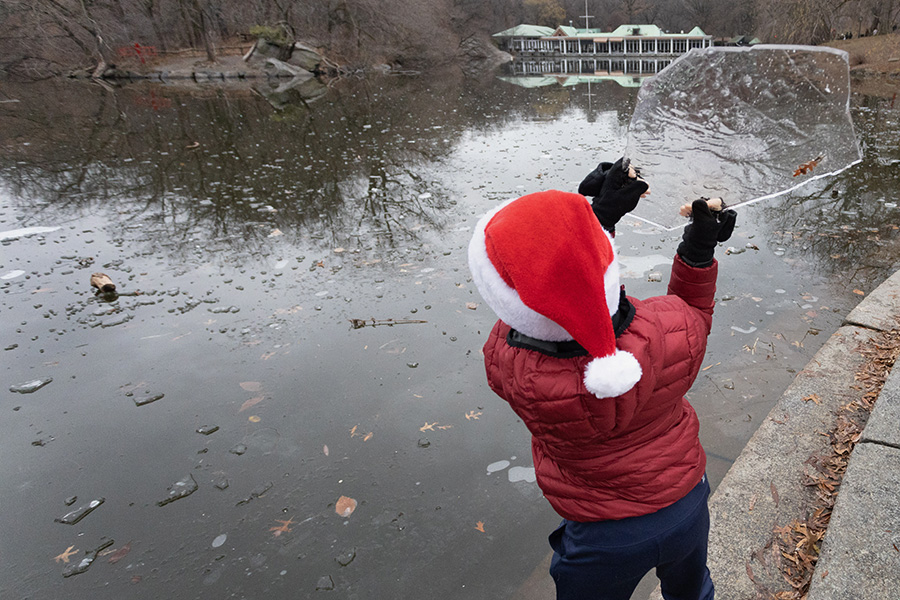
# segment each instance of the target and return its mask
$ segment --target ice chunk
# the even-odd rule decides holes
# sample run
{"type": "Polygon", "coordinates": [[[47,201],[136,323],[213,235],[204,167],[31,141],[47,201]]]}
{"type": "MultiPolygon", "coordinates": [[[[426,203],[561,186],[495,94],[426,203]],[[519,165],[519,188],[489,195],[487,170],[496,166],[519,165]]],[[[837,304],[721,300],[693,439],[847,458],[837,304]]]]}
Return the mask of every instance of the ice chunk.
{"type": "Polygon", "coordinates": [[[62,517],[56,518],[55,522],[72,525],[76,524],[99,506],[104,503],[105,499],[104,498],[100,498],[91,501],[75,510],[68,513],[62,517]]]}
{"type": "Polygon", "coordinates": [[[52,377],[45,377],[47,378],[38,379],[19,384],[12,385],[9,389],[10,392],[25,394],[32,393],[47,385],[53,381],[52,377]]]}
{"type": "Polygon", "coordinates": [[[505,469],[510,466],[510,461],[506,460],[502,460],[489,464],[487,467],[487,472],[488,474],[505,469]]]}
{"type": "Polygon", "coordinates": [[[508,480],[513,483],[521,481],[532,483],[536,481],[535,467],[512,467],[508,472],[508,480]]]}
{"type": "Polygon", "coordinates": [[[711,48],[691,50],[642,85],[630,126],[625,154],[650,184],[651,193],[632,214],[669,230],[687,222],[678,215],[678,206],[700,197],[721,197],[732,206],[747,204],[785,193],[815,179],[835,174],[862,160],[849,109],[849,66],[846,52],[820,47],[759,45],[751,48],[711,48]]]}
{"type": "Polygon", "coordinates": [[[174,484],[169,488],[166,498],[157,502],[158,507],[164,506],[170,503],[190,495],[198,489],[198,485],[190,473],[188,475],[174,484]]]}
{"type": "Polygon", "coordinates": [[[48,233],[56,231],[60,229],[60,227],[41,227],[37,226],[35,227],[31,227],[5,231],[6,232],[0,232],[0,241],[10,240],[37,234],[48,233]]]}

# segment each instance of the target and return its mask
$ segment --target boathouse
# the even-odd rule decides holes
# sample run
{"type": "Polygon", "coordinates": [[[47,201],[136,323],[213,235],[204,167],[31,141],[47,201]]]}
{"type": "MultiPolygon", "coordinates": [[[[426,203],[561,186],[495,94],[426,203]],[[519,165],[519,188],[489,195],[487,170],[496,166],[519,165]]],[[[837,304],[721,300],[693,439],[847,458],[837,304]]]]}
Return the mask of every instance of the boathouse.
{"type": "Polygon", "coordinates": [[[653,25],[622,25],[611,32],[603,32],[596,29],[580,29],[564,26],[553,28],[522,24],[493,35],[502,49],[521,58],[591,56],[604,56],[622,58],[640,58],[648,56],[673,57],[683,54],[692,49],[713,46],[713,38],[697,27],[686,33],[668,33],[653,25]]]}

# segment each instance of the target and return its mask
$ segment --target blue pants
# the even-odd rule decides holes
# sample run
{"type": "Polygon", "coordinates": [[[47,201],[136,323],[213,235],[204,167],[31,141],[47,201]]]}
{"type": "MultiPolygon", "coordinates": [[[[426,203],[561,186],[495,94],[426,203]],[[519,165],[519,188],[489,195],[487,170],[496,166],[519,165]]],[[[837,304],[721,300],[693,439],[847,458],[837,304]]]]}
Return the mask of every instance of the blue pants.
{"type": "Polygon", "coordinates": [[[714,589],[706,563],[709,527],[708,498],[710,489],[705,475],[701,482],[683,498],[671,505],[651,514],[612,521],[578,522],[565,520],[548,538],[554,551],[550,572],[556,584],[557,600],[628,600],[643,576],[654,568],[661,582],[662,595],[667,600],[713,600],[714,589]]]}

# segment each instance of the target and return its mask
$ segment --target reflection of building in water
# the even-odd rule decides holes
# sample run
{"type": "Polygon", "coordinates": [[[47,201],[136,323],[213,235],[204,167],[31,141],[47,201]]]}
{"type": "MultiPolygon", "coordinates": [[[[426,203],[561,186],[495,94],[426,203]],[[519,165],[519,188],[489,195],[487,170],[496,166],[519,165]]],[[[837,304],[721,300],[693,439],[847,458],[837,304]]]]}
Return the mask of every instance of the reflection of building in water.
{"type": "Polygon", "coordinates": [[[666,56],[671,58],[693,49],[713,46],[713,38],[697,27],[686,33],[668,33],[653,25],[622,25],[612,32],[605,32],[595,29],[578,29],[574,27],[560,26],[555,29],[523,24],[492,35],[499,41],[501,48],[513,54],[518,58],[556,56],[567,57],[575,55],[602,56],[630,59],[637,59],[646,56],[666,56]]]}
{"type": "Polygon", "coordinates": [[[537,75],[554,76],[591,75],[612,78],[626,76],[630,77],[656,74],[666,66],[672,62],[671,58],[658,57],[627,59],[622,58],[614,59],[598,57],[584,58],[548,57],[546,58],[524,58],[515,60],[509,65],[513,75],[537,75]]]}
{"type": "Polygon", "coordinates": [[[617,83],[623,87],[639,87],[643,80],[651,73],[645,73],[641,75],[566,75],[552,74],[548,75],[538,74],[523,74],[497,77],[503,81],[527,88],[534,88],[555,85],[566,87],[575,86],[584,83],[596,83],[602,81],[609,81],[617,83]]]}

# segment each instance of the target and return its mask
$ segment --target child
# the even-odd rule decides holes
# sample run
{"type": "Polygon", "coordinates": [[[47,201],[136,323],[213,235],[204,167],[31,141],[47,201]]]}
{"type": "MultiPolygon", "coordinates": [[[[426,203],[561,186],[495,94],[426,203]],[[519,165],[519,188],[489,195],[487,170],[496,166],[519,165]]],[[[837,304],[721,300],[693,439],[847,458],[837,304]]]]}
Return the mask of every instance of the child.
{"type": "Polygon", "coordinates": [[[713,255],[716,244],[729,238],[735,223],[735,211],[712,212],[702,199],[692,203],[693,216],[674,259],[667,295],[641,301],[627,296],[621,286],[613,240],[615,223],[635,206],[648,189],[645,182],[623,169],[621,160],[614,165],[603,163],[580,185],[579,191],[595,197],[592,205],[583,195],[554,191],[531,194],[506,203],[482,217],[468,249],[474,284],[499,317],[483,349],[489,387],[507,402],[530,430],[536,477],[546,498],[564,521],[549,537],[554,553],[551,569],[559,599],[627,600],[642,577],[655,567],[667,600],[712,600],[714,592],[706,561],[709,522],[704,452],[699,441],[697,415],[684,397],[699,372],[711,324],[717,268],[713,255]]]}

